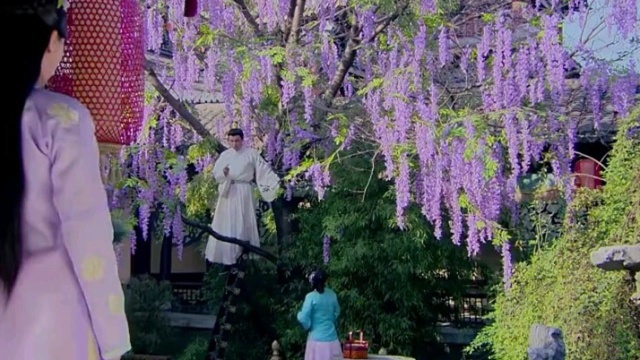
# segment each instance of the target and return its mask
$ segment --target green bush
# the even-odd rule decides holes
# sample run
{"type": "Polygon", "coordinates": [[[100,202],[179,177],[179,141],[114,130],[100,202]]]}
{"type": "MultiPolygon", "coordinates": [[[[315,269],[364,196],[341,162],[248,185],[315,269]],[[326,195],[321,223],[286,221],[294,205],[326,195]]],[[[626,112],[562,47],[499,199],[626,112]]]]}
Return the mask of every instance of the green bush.
{"type": "Polygon", "coordinates": [[[198,338],[188,345],[188,346],[185,350],[181,355],[177,357],[177,360],[200,360],[204,359],[207,354],[208,343],[208,339],[204,338],[198,338]]]}
{"type": "Polygon", "coordinates": [[[171,285],[167,282],[159,282],[149,276],[144,276],[137,278],[132,278],[128,284],[124,287],[126,312],[129,325],[132,348],[133,353],[137,354],[154,355],[161,355],[163,345],[170,336],[170,326],[164,312],[165,308],[172,301],[172,294],[171,285]]]}
{"type": "Polygon", "coordinates": [[[128,237],[133,227],[133,225],[130,216],[128,216],[121,210],[113,210],[111,213],[112,225],[114,230],[114,234],[113,243],[116,244],[122,243],[124,241],[128,240],[128,237]]]}
{"type": "MultiPolygon", "coordinates": [[[[245,286],[236,305],[235,319],[230,338],[225,358],[230,360],[253,359],[262,359],[268,356],[271,343],[277,338],[277,319],[282,316],[281,308],[277,305],[284,303],[288,292],[280,288],[275,266],[263,260],[249,260],[246,265],[245,286]]],[[[205,298],[212,307],[213,314],[217,314],[218,306],[222,292],[221,288],[226,280],[226,274],[222,268],[216,265],[209,270],[205,278],[205,298]]],[[[193,345],[191,350],[195,353],[206,351],[206,343],[201,341],[193,345]]],[[[264,247],[269,247],[268,243],[264,247]]]]}
{"type": "MultiPolygon", "coordinates": [[[[529,328],[534,323],[556,326],[563,330],[569,359],[583,360],[592,359],[623,360],[640,359],[640,319],[637,307],[630,306],[629,299],[632,293],[632,285],[623,273],[606,272],[593,267],[590,262],[590,253],[601,246],[637,243],[640,232],[640,142],[627,136],[630,127],[638,122],[634,120],[622,124],[619,137],[611,154],[611,160],[605,173],[606,187],[601,191],[580,193],[572,206],[572,211],[565,225],[563,235],[550,246],[534,254],[530,262],[517,266],[511,290],[497,296],[491,325],[484,329],[471,347],[471,351],[488,345],[494,353],[493,358],[503,360],[525,360],[529,328]],[[578,215],[587,213],[583,218],[578,215]]],[[[638,119],[640,114],[639,108],[630,119],[638,119]]]]}
{"type": "MultiPolygon", "coordinates": [[[[333,162],[332,167],[333,185],[322,201],[313,200],[301,203],[295,214],[297,226],[293,243],[280,249],[282,266],[279,273],[274,265],[262,260],[250,261],[246,279],[246,291],[237,312],[237,318],[226,358],[230,360],[267,358],[272,341],[279,340],[286,358],[294,360],[302,358],[307,335],[297,322],[296,316],[310,287],[306,277],[312,269],[323,264],[323,236],[331,236],[331,260],[325,267],[330,276],[329,284],[337,293],[342,309],[339,326],[340,338],[346,337],[348,331],[362,329],[375,351],[384,346],[390,353],[416,355],[425,343],[436,340],[436,321],[446,310],[436,301],[444,294],[455,296],[461,294],[476,267],[467,255],[466,250],[446,240],[439,241],[434,238],[430,227],[416,208],[408,209],[406,223],[409,229],[400,232],[395,225],[395,203],[392,185],[376,176],[383,166],[371,167],[371,159],[361,156],[333,162]]],[[[217,304],[220,293],[217,289],[221,286],[221,269],[214,266],[206,276],[207,292],[211,304],[217,304]]],[[[275,240],[269,238],[261,246],[274,252],[275,240]]]]}
{"type": "MultiPolygon", "coordinates": [[[[414,355],[419,347],[429,341],[435,341],[437,320],[444,310],[437,301],[443,294],[460,295],[475,266],[464,250],[445,239],[439,241],[434,238],[432,230],[418,208],[409,208],[406,214],[406,231],[397,230],[395,222],[396,210],[394,187],[375,176],[383,169],[379,167],[372,168],[370,160],[360,158],[333,164],[334,185],[324,200],[306,204],[307,210],[298,212],[300,228],[293,248],[286,255],[309,270],[323,263],[323,236],[330,236],[330,262],[325,266],[330,276],[329,284],[337,293],[342,309],[339,331],[342,337],[350,331],[362,329],[376,352],[379,347],[387,348],[389,353],[414,355]]],[[[288,312],[287,321],[280,326],[285,332],[280,334],[283,347],[287,350],[297,344],[304,344],[305,335],[293,321],[306,292],[310,290],[307,281],[298,282],[299,296],[288,299],[284,305],[288,312]]]]}

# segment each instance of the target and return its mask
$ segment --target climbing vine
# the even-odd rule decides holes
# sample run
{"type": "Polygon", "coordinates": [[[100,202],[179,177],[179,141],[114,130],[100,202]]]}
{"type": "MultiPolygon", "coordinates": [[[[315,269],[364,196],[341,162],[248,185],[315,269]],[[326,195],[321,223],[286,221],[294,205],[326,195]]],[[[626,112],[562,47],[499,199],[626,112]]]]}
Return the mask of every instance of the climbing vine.
{"type": "Polygon", "coordinates": [[[604,359],[619,360],[640,359],[640,312],[628,302],[632,292],[632,285],[623,275],[604,272],[592,266],[589,260],[590,253],[601,246],[637,243],[640,230],[640,143],[638,135],[640,106],[625,120],[620,123],[620,128],[605,175],[606,185],[602,191],[586,191],[579,194],[570,208],[569,219],[565,224],[562,234],[553,245],[536,253],[529,262],[518,265],[510,291],[498,294],[490,325],[475,340],[472,350],[488,345],[494,352],[494,359],[507,360],[520,360],[525,358],[529,328],[534,322],[562,328],[567,346],[568,359],[604,359]],[[581,216],[581,221],[573,221],[572,216],[581,216]]]}

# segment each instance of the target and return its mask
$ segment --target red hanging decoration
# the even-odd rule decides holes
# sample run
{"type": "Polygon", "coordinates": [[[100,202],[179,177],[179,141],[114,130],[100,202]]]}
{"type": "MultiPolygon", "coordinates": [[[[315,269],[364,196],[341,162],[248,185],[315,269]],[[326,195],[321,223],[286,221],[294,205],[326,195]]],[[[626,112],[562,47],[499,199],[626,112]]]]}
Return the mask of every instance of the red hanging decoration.
{"type": "Polygon", "coordinates": [[[194,17],[197,15],[198,11],[198,1],[196,0],[185,0],[184,16],[187,17],[194,17]]]}
{"type": "Polygon", "coordinates": [[[592,189],[596,189],[602,187],[601,173],[601,169],[599,164],[595,161],[591,159],[579,159],[574,166],[575,180],[575,187],[584,187],[592,189]]]}
{"type": "Polygon", "coordinates": [[[125,145],[134,142],[143,120],[144,102],[144,49],[141,11],[137,0],[71,0],[68,12],[68,37],[66,41],[66,52],[56,74],[48,84],[51,89],[74,97],[87,106],[93,116],[96,127],[96,135],[99,142],[125,145]]]}

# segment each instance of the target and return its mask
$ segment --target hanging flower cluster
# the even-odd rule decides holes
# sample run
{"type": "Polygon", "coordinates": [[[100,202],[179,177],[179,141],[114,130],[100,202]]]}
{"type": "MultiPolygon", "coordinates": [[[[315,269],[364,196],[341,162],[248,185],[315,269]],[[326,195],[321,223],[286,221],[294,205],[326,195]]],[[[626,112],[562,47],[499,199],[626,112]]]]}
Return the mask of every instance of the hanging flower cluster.
{"type": "Polygon", "coordinates": [[[325,265],[329,263],[330,259],[330,254],[331,238],[327,235],[326,234],[323,238],[323,262],[325,265]]]}
{"type": "MultiPolygon", "coordinates": [[[[505,208],[516,218],[516,180],[545,157],[569,200],[571,196],[570,162],[574,156],[575,134],[584,114],[591,113],[596,129],[605,116],[606,103],[611,103],[617,113],[623,116],[633,105],[638,78],[631,70],[615,73],[600,61],[585,62],[581,68],[575,66],[570,56],[579,52],[588,60],[589,48],[566,49],[562,42],[561,25],[567,15],[583,17],[588,13],[583,1],[572,1],[567,11],[561,1],[552,1],[552,9],[527,2],[515,17],[506,9],[484,16],[485,24],[476,41],[462,43],[456,16],[442,15],[435,0],[397,2],[397,7],[366,2],[307,0],[305,11],[290,8],[291,0],[223,1],[203,1],[199,17],[182,17],[183,0],[147,1],[147,50],[158,52],[167,34],[173,45],[172,90],[182,98],[199,84],[225,98],[224,115],[216,122],[213,136],[220,138],[233,123],[242,127],[249,139],[257,139],[264,147],[266,158],[280,171],[307,182],[321,199],[332,180],[327,165],[338,151],[348,150],[356,139],[375,143],[385,162],[384,177],[395,183],[398,227],[404,228],[404,213],[411,204],[419,205],[440,239],[447,229],[454,244],[465,243],[470,254],[477,254],[482,243],[498,238],[507,241],[498,223],[505,208]],[[573,73],[577,73],[587,109],[580,116],[571,111],[576,91],[566,80],[573,73]],[[354,103],[360,110],[358,114],[343,115],[354,103]]],[[[147,181],[138,191],[139,200],[183,198],[186,181],[180,155],[171,155],[178,160],[166,161],[166,150],[174,151],[182,129],[162,122],[166,114],[160,113],[158,131],[130,154],[134,173],[147,181]],[[151,137],[163,145],[152,144],[151,137]]],[[[632,0],[613,0],[608,25],[629,38],[638,29],[637,6],[632,0]]],[[[170,210],[165,211],[165,231],[179,234],[181,230],[170,210]]],[[[510,245],[504,242],[505,278],[511,274],[510,245]]],[[[143,227],[151,209],[141,204],[139,211],[143,227]]],[[[288,195],[297,183],[291,182],[288,195]]]]}
{"type": "MultiPolygon", "coordinates": [[[[205,177],[212,171],[213,158],[209,155],[190,157],[178,151],[178,147],[186,143],[199,141],[194,135],[186,136],[183,125],[176,121],[169,106],[153,106],[148,104],[145,110],[146,115],[143,130],[135,143],[122,149],[116,162],[125,166],[118,166],[125,171],[119,175],[119,183],[110,185],[111,207],[117,209],[127,209],[138,219],[137,224],[145,241],[151,239],[156,233],[162,237],[170,237],[177,248],[179,258],[182,253],[182,244],[185,234],[180,205],[186,202],[188,180],[187,167],[191,164],[205,177]],[[160,110],[155,115],[150,112],[160,110]]],[[[136,234],[133,229],[130,235],[131,251],[135,253],[136,234]]],[[[106,168],[102,171],[108,172],[111,168],[106,168]]]]}

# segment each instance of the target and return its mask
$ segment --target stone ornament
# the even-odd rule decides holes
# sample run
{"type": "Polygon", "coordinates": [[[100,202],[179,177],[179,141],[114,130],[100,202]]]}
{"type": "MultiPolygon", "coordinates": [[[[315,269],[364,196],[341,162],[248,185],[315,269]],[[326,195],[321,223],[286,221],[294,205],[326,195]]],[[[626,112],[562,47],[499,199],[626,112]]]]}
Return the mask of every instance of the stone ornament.
{"type": "Polygon", "coordinates": [[[566,355],[566,347],[563,338],[562,332],[559,328],[550,327],[540,324],[533,324],[530,330],[529,341],[527,352],[528,360],[564,360],[566,355]]]}
{"type": "Polygon", "coordinates": [[[619,245],[603,247],[591,253],[591,263],[595,266],[606,271],[628,271],[631,276],[635,280],[636,290],[634,294],[632,294],[631,299],[634,304],[640,306],[640,243],[632,245],[619,245]]]}

